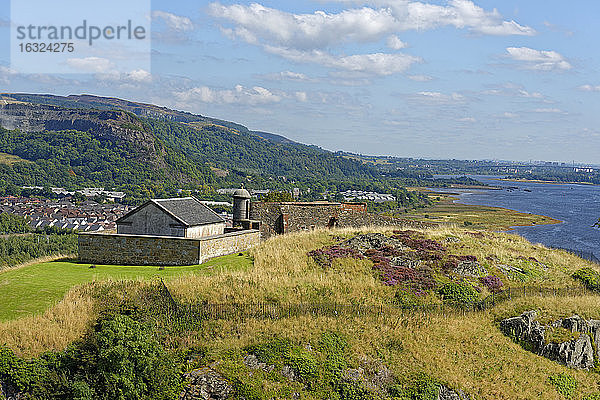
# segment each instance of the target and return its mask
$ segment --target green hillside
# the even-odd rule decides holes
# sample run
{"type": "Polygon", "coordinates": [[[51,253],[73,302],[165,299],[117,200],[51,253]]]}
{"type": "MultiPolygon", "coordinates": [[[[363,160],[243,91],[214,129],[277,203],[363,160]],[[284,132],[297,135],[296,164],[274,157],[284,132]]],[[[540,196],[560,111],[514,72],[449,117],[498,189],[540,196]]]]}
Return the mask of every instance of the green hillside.
{"type": "MultiPolygon", "coordinates": [[[[186,385],[188,392],[227,387],[226,399],[403,400],[463,400],[598,399],[598,368],[575,369],[533,352],[501,330],[499,321],[534,309],[545,323],[577,314],[593,321],[600,317],[597,292],[583,289],[599,279],[598,267],[567,253],[535,245],[515,235],[444,228],[394,231],[382,228],[308,231],[269,239],[250,251],[250,257],[229,256],[189,268],[98,267],[64,262],[44,263],[0,273],[0,283],[14,284],[15,290],[2,289],[8,301],[1,307],[0,344],[0,383],[10,384],[37,399],[150,398],[176,399],[186,385]],[[125,397],[112,392],[111,378],[127,380],[125,397]],[[194,383],[193,374],[184,383],[180,371],[188,371],[218,385],[194,383]],[[159,281],[151,276],[164,276],[169,295],[159,281]],[[480,303],[495,293],[500,301],[480,303]],[[47,293],[50,301],[41,301],[36,293],[47,293]],[[110,278],[138,280],[110,282],[110,278]],[[154,355],[168,364],[156,363],[154,355]]],[[[547,340],[566,344],[580,334],[560,327],[548,328],[547,340]]]]}
{"type": "Polygon", "coordinates": [[[4,127],[0,129],[0,151],[12,159],[10,163],[0,163],[0,183],[16,185],[55,186],[74,188],[85,186],[100,186],[124,190],[135,197],[158,196],[173,193],[176,188],[197,188],[205,185],[216,186],[238,185],[242,182],[259,187],[268,184],[273,187],[296,181],[324,184],[326,189],[331,182],[357,182],[379,180],[383,177],[373,168],[316,147],[299,144],[273,134],[253,132],[238,124],[171,110],[155,106],[89,96],[65,97],[38,95],[2,95],[9,102],[0,108],[0,116],[4,127]]]}

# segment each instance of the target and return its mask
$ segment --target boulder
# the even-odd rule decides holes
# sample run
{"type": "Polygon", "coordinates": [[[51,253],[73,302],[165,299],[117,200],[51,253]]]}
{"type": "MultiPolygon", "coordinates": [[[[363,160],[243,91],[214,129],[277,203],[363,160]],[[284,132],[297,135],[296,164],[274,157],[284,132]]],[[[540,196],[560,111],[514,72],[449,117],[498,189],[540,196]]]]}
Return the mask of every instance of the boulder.
{"type": "Polygon", "coordinates": [[[405,255],[406,256],[399,256],[391,258],[390,263],[395,266],[397,266],[409,268],[416,268],[421,264],[421,260],[411,258],[405,255]]]}
{"type": "Polygon", "coordinates": [[[500,328],[504,333],[523,345],[526,349],[571,368],[584,369],[591,369],[594,365],[594,351],[598,352],[598,346],[595,350],[592,343],[592,336],[597,344],[595,337],[600,338],[600,321],[593,320],[587,321],[577,315],[554,322],[548,325],[543,325],[535,320],[537,316],[536,311],[527,311],[520,316],[506,319],[500,322],[500,328]],[[551,329],[561,328],[580,333],[579,337],[560,343],[546,343],[546,333],[551,329]]]}
{"type": "Polygon", "coordinates": [[[571,368],[584,369],[591,369],[594,365],[594,352],[590,337],[586,334],[582,334],[577,338],[570,341],[559,343],[548,343],[542,350],[540,355],[541,355],[551,360],[559,362],[571,368]]]}
{"type": "Polygon", "coordinates": [[[512,278],[516,276],[517,275],[525,274],[525,271],[522,269],[511,265],[501,264],[497,264],[496,267],[502,271],[507,277],[512,278]]]}
{"type": "Polygon", "coordinates": [[[456,268],[454,268],[453,272],[458,275],[468,277],[477,277],[489,274],[487,271],[478,261],[461,261],[456,268]]]}
{"type": "Polygon", "coordinates": [[[22,400],[26,398],[25,394],[17,391],[17,389],[7,382],[0,379],[0,399],[11,400],[22,400]]]}
{"type": "Polygon", "coordinates": [[[246,366],[252,369],[260,369],[266,372],[270,372],[274,370],[276,366],[269,364],[267,364],[263,362],[259,361],[259,360],[256,355],[252,354],[249,354],[244,357],[243,361],[246,366]]]}
{"type": "Polygon", "coordinates": [[[188,383],[178,399],[183,400],[221,400],[228,399],[234,392],[233,386],[223,377],[219,373],[208,367],[197,369],[185,374],[185,377],[188,383]]]}
{"type": "Polygon", "coordinates": [[[470,397],[465,393],[462,390],[456,391],[453,390],[444,385],[441,385],[439,389],[437,400],[470,400],[470,397]]]}

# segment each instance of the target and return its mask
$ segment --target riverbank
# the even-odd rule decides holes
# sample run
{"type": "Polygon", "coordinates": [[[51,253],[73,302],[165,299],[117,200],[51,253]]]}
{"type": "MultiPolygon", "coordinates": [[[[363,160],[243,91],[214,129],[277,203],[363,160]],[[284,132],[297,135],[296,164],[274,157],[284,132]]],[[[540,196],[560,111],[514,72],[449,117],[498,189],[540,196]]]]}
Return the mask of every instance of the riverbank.
{"type": "Polygon", "coordinates": [[[446,193],[434,192],[424,189],[427,193],[433,202],[432,206],[411,212],[406,218],[418,221],[437,222],[449,224],[455,224],[459,226],[464,226],[476,229],[484,229],[496,231],[508,231],[518,226],[531,226],[557,224],[561,223],[562,221],[547,216],[521,212],[505,208],[499,207],[461,204],[455,202],[458,198],[456,193],[446,193]]]}
{"type": "Polygon", "coordinates": [[[575,184],[579,185],[600,186],[600,185],[588,182],[569,182],[571,181],[565,182],[560,181],[542,180],[528,179],[508,178],[493,178],[493,180],[500,181],[513,182],[534,183],[547,184],[566,185],[575,184]]]}

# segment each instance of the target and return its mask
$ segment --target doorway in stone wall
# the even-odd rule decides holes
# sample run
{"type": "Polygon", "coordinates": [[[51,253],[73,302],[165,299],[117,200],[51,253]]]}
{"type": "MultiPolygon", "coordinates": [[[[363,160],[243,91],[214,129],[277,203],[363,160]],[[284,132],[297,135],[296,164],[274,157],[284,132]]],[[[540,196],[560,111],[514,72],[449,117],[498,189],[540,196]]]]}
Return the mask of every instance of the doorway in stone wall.
{"type": "Polygon", "coordinates": [[[328,222],[327,226],[329,229],[334,228],[338,226],[338,222],[337,218],[333,217],[331,217],[328,222]]]}

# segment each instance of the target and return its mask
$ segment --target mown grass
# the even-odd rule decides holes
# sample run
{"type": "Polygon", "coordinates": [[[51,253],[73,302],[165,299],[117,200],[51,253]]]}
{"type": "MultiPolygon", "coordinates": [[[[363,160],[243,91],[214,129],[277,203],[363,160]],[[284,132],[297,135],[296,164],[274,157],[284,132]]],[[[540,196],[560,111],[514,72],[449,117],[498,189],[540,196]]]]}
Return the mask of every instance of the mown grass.
{"type": "Polygon", "coordinates": [[[165,280],[169,280],[179,276],[200,275],[247,269],[253,261],[245,252],[243,257],[236,254],[212,259],[201,265],[163,268],[146,266],[130,266],[98,265],[94,268],[90,268],[90,264],[79,263],[67,260],[58,260],[33,264],[0,272],[0,322],[40,313],[63,298],[70,288],[92,281],[121,280],[148,280],[161,278],[165,280]]]}

